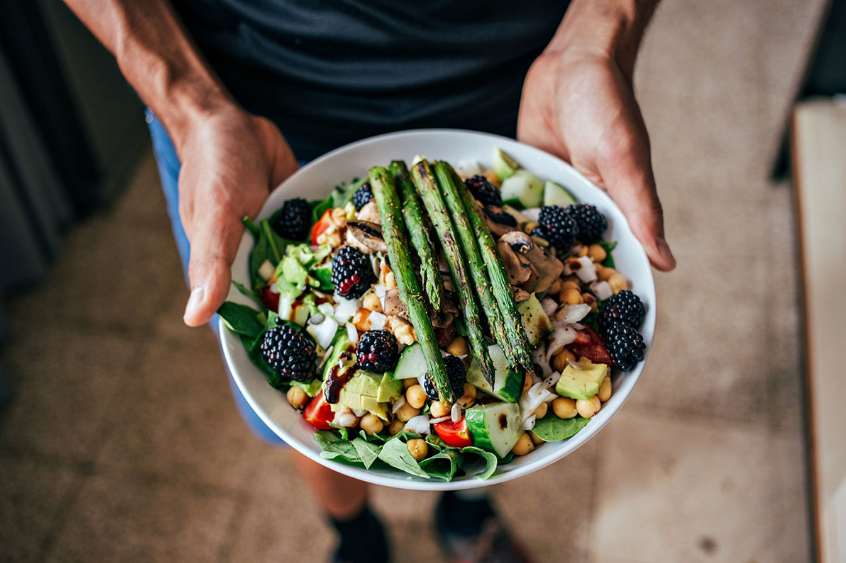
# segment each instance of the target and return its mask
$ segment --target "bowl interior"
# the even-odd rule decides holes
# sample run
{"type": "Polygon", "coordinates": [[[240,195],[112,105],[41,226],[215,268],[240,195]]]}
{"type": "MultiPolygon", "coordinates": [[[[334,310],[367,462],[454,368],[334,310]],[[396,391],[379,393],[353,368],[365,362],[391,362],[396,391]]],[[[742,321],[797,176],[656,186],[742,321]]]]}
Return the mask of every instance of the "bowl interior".
{"type": "MultiPolygon", "coordinates": [[[[529,454],[498,468],[494,476],[486,480],[474,478],[475,467],[464,468],[468,474],[449,483],[415,477],[393,469],[365,470],[345,465],[320,457],[320,449],[312,437],[313,430],[288,404],[284,394],[270,387],[262,373],[250,361],[239,339],[220,324],[221,341],[227,365],[248,402],[270,428],[291,446],[319,463],[350,476],[377,484],[407,489],[434,490],[463,489],[492,485],[538,470],[571,453],[591,438],[613,417],[630,395],[646,363],[653,339],[656,318],[654,285],[651,268],[643,248],[633,235],[622,213],[606,194],[563,161],[537,149],[503,137],[466,131],[446,130],[418,130],[380,136],[358,142],[329,153],[307,165],[272,192],[258,219],[268,218],[287,199],[298,196],[311,200],[324,198],[335,185],[366,174],[370,166],[401,159],[411,162],[415,155],[421,154],[432,160],[447,160],[454,164],[465,159],[473,159],[488,167],[494,148],[500,148],[512,156],[526,169],[543,178],[547,178],[563,185],[580,201],[593,204],[608,217],[610,227],[605,238],[617,241],[614,257],[617,269],[631,281],[633,290],[645,303],[647,312],[642,330],[648,356],[633,371],[617,375],[613,383],[614,392],[611,398],[585,428],[568,440],[545,444],[529,454]]],[[[233,268],[233,279],[249,286],[248,257],[254,243],[251,235],[245,232],[233,268]]],[[[233,287],[228,300],[251,305],[250,301],[233,287]]]]}

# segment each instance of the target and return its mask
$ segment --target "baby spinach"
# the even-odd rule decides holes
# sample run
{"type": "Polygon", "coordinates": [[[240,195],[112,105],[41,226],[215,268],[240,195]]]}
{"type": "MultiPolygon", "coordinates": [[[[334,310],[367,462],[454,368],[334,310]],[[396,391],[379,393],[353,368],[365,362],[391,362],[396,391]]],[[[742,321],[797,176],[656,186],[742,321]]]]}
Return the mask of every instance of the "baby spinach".
{"type": "Polygon", "coordinates": [[[389,465],[395,468],[415,476],[425,478],[429,478],[429,474],[425,471],[411,455],[405,443],[398,437],[394,437],[386,442],[379,453],[378,458],[389,465]]]}
{"type": "MultiPolygon", "coordinates": [[[[269,261],[275,268],[282,259],[284,252],[286,246],[292,242],[276,234],[271,227],[271,222],[267,219],[261,221],[258,227],[258,231],[256,243],[249,257],[249,268],[252,287],[255,290],[261,289],[267,285],[267,281],[259,274],[259,270],[265,261],[269,261]]],[[[248,219],[245,219],[245,224],[247,224],[251,231],[253,230],[248,219]]]]}
{"type": "Polygon", "coordinates": [[[325,211],[333,207],[333,196],[331,195],[326,198],[326,199],[321,201],[319,200],[311,201],[310,204],[312,213],[311,222],[313,226],[321,217],[325,211]]]}
{"type": "Polygon", "coordinates": [[[446,449],[419,462],[420,467],[425,469],[430,477],[438,478],[448,482],[452,480],[456,472],[461,466],[463,462],[463,455],[458,451],[454,449],[446,449]]]}
{"type": "Polygon", "coordinates": [[[352,441],[353,446],[366,469],[369,469],[378,458],[382,447],[359,437],[355,437],[352,441]]]}
{"type": "Polygon", "coordinates": [[[538,420],[533,428],[533,432],[542,440],[546,442],[558,441],[566,439],[571,437],[580,431],[590,420],[579,416],[571,419],[561,419],[554,415],[548,415],[543,418],[538,420]]]}
{"type": "Polygon", "coordinates": [[[333,459],[340,458],[349,462],[356,463],[364,463],[354,445],[349,441],[340,437],[332,431],[325,431],[321,430],[314,433],[314,439],[322,449],[321,456],[327,459],[333,459]]]}
{"type": "Polygon", "coordinates": [[[616,247],[617,243],[616,241],[612,242],[608,241],[600,241],[598,244],[605,250],[607,255],[601,264],[605,267],[615,268],[615,262],[612,255],[612,250],[616,247]]]}
{"type": "Polygon", "coordinates": [[[484,458],[486,465],[485,470],[475,476],[481,479],[487,479],[491,477],[496,470],[498,465],[498,460],[496,455],[492,453],[473,446],[469,446],[461,449],[461,452],[465,454],[472,454],[484,458]]]}
{"type": "Polygon", "coordinates": [[[350,183],[344,182],[335,187],[331,195],[333,207],[339,207],[343,208],[347,203],[351,201],[354,194],[360,186],[368,180],[368,176],[365,176],[361,178],[354,178],[350,183]]]}
{"type": "Polygon", "coordinates": [[[258,338],[265,330],[265,324],[259,321],[260,312],[248,306],[227,301],[219,308],[217,312],[229,329],[238,334],[246,336],[252,339],[258,338]]]}

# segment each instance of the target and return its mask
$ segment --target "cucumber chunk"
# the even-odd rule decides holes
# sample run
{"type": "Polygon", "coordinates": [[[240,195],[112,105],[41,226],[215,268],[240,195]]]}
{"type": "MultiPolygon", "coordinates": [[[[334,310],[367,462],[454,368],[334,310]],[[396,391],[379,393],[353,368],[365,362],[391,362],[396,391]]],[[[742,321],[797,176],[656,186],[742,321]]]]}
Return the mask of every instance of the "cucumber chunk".
{"type": "Polygon", "coordinates": [[[394,378],[399,379],[408,379],[413,378],[417,379],[427,373],[427,364],[421,347],[418,343],[414,343],[403,350],[394,372],[394,378]]]}
{"type": "Polygon", "coordinates": [[[517,304],[518,311],[521,316],[521,320],[528,339],[531,346],[536,347],[554,328],[550,320],[536,296],[533,293],[530,298],[517,304]]]}
{"type": "Polygon", "coordinates": [[[501,189],[502,198],[504,202],[515,199],[520,201],[524,208],[540,207],[543,202],[544,181],[533,174],[525,170],[519,170],[502,182],[501,189]]]}
{"type": "Polygon", "coordinates": [[[493,389],[485,378],[480,368],[474,359],[467,372],[467,381],[479,389],[501,400],[512,403],[516,402],[519,398],[522,390],[524,375],[519,371],[512,370],[499,345],[494,344],[487,347],[494,367],[494,384],[493,389]]]}
{"type": "Polygon", "coordinates": [[[544,186],[544,195],[543,202],[544,206],[548,206],[557,205],[563,207],[577,203],[574,197],[562,186],[554,182],[547,180],[544,186]]]}
{"type": "Polygon", "coordinates": [[[519,405],[512,403],[495,403],[473,407],[467,410],[465,414],[467,427],[473,441],[474,446],[496,453],[500,458],[505,457],[515,445],[523,433],[522,423],[519,405]]]}
{"type": "Polygon", "coordinates": [[[499,149],[495,147],[492,159],[493,169],[501,182],[513,175],[519,168],[519,164],[510,156],[499,149]]]}

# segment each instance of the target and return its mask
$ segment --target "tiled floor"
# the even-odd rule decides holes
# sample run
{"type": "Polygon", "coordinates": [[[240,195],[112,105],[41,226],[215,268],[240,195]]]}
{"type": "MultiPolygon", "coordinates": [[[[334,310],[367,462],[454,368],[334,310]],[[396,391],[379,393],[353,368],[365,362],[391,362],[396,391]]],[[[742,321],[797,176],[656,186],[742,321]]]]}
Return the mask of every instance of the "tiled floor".
{"type": "MultiPolygon", "coordinates": [[[[659,336],[646,376],[625,409],[591,444],[554,466],[493,491],[496,503],[540,561],[579,563],[801,563],[810,560],[800,388],[796,266],[790,185],[767,183],[766,167],[822,8],[822,0],[664,0],[648,35],[635,81],[650,134],[669,232],[680,267],[671,275],[659,275],[659,336]]],[[[332,537],[285,453],[262,445],[245,430],[232,403],[215,341],[209,330],[188,330],[179,322],[186,293],[151,158],[147,157],[118,205],[70,231],[49,279],[10,302],[14,335],[0,357],[0,368],[17,388],[17,400],[0,418],[0,561],[219,562],[324,561],[331,550],[332,537]]],[[[373,500],[390,524],[399,563],[443,560],[429,530],[434,495],[379,489],[373,500]]]]}

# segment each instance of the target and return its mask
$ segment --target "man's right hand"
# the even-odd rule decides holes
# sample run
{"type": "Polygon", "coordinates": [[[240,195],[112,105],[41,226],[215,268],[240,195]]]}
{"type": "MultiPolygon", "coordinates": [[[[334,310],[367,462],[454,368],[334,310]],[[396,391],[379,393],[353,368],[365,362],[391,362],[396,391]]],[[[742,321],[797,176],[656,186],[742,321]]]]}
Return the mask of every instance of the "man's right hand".
{"type": "Polygon", "coordinates": [[[181,139],[178,152],[182,163],[179,179],[180,214],[185,231],[191,244],[189,272],[191,292],[184,315],[184,322],[191,327],[207,323],[227,297],[231,281],[231,267],[244,230],[243,216],[254,217],[260,210],[270,191],[297,170],[298,164],[290,148],[275,125],[266,119],[249,114],[235,107],[229,107],[195,118],[181,139]]]}

